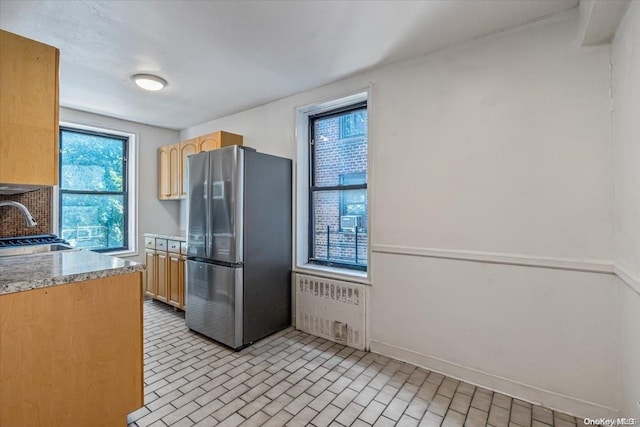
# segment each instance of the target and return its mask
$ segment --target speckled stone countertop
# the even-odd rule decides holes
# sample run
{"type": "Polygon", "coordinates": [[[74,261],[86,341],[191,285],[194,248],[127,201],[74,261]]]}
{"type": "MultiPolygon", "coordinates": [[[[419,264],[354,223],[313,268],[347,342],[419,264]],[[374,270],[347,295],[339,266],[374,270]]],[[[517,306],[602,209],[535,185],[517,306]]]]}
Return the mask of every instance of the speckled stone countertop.
{"type": "Polygon", "coordinates": [[[171,234],[146,233],[144,233],[144,236],[147,237],[159,238],[171,240],[186,241],[186,238],[184,234],[175,233],[171,234]]]}
{"type": "Polygon", "coordinates": [[[41,254],[0,258],[0,295],[60,285],[141,271],[145,268],[143,264],[85,250],[77,251],[52,252],[41,254]]]}

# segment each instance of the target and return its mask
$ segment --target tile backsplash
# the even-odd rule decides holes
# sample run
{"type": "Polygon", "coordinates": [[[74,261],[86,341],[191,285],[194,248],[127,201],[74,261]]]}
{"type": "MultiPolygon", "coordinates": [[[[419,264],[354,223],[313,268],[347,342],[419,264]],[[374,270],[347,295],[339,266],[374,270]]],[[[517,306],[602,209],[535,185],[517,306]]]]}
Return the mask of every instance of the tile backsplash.
{"type": "Polygon", "coordinates": [[[27,227],[22,212],[14,207],[0,206],[0,237],[25,236],[29,235],[48,234],[52,233],[52,188],[44,188],[22,194],[8,195],[0,195],[0,201],[9,200],[19,202],[26,206],[38,224],[36,227],[27,227]]]}

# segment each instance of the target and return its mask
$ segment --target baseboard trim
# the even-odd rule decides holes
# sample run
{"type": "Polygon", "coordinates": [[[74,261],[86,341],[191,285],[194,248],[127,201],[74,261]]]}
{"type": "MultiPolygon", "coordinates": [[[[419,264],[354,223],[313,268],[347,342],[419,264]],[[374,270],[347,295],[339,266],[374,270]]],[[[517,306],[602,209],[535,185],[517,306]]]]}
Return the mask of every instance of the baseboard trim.
{"type": "Polygon", "coordinates": [[[477,251],[414,247],[406,246],[384,245],[372,245],[372,253],[378,253],[404,255],[457,260],[476,262],[546,268],[608,274],[615,274],[614,263],[609,260],[597,260],[534,256],[530,255],[477,251]]]}
{"type": "Polygon", "coordinates": [[[426,355],[374,339],[370,339],[370,350],[374,352],[422,367],[469,383],[513,396],[520,399],[579,417],[600,418],[605,417],[616,418],[622,415],[620,410],[591,402],[571,397],[522,383],[503,377],[451,362],[435,357],[426,355]]]}
{"type": "Polygon", "coordinates": [[[636,275],[626,268],[619,265],[615,265],[615,274],[629,287],[638,294],[640,295],[640,277],[636,275]]]}

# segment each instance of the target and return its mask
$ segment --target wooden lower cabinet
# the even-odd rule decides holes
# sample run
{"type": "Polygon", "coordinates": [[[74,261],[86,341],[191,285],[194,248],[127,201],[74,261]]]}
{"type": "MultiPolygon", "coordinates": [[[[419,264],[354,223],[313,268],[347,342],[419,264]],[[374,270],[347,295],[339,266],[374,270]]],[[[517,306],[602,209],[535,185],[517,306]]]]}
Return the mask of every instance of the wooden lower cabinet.
{"type": "Polygon", "coordinates": [[[182,308],[182,303],[183,297],[182,286],[183,284],[180,275],[181,269],[180,267],[181,259],[180,255],[171,253],[169,256],[169,287],[168,304],[181,308],[182,308]]]}
{"type": "Polygon", "coordinates": [[[168,302],[168,260],[169,262],[168,253],[160,251],[156,251],[156,268],[157,272],[156,279],[156,293],[155,298],[163,302],[168,302]]]}
{"type": "Polygon", "coordinates": [[[146,249],[145,253],[146,267],[146,274],[144,291],[145,295],[184,310],[186,305],[185,292],[185,267],[186,257],[180,254],[156,249],[146,249]]]}
{"type": "Polygon", "coordinates": [[[53,426],[88,426],[103,427],[126,426],[128,414],[143,406],[143,333],[141,292],[141,272],[108,277],[8,294],[0,295],[0,426],[48,427],[53,426]]]}
{"type": "Polygon", "coordinates": [[[187,295],[186,280],[186,257],[181,255],[179,262],[179,279],[181,286],[180,285],[182,299],[181,302],[181,309],[186,311],[186,299],[187,295]]]}
{"type": "Polygon", "coordinates": [[[155,250],[148,250],[148,248],[145,252],[146,269],[145,280],[145,286],[144,290],[146,295],[152,297],[156,296],[156,280],[157,273],[156,262],[156,254],[155,250]]]}

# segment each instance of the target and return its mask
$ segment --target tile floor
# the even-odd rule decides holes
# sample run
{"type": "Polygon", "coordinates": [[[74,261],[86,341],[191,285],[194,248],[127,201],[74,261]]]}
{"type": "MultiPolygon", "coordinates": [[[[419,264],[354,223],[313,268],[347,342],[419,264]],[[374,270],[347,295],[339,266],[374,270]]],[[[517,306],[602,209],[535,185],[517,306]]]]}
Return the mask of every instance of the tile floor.
{"type": "Polygon", "coordinates": [[[566,427],[583,425],[581,420],[497,393],[373,353],[362,352],[309,335],[290,328],[236,353],[188,330],[184,322],[184,315],[159,302],[148,300],[144,302],[145,385],[145,407],[129,415],[129,427],[248,426],[444,426],[545,427],[549,426],[566,427]]]}

